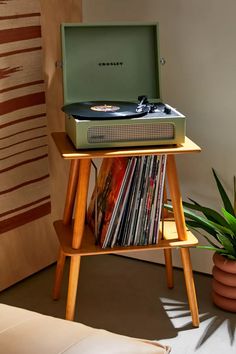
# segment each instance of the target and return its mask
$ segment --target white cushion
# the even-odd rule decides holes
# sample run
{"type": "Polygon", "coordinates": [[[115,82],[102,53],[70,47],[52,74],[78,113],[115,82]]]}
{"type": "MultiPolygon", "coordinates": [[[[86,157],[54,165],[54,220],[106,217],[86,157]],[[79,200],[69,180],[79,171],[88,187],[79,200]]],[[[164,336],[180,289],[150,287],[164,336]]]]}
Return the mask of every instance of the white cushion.
{"type": "Polygon", "coordinates": [[[59,319],[18,308],[6,305],[0,304],[0,353],[9,354],[75,354],[79,353],[86,354],[119,354],[123,353],[132,354],[165,354],[170,352],[170,347],[162,345],[156,342],[132,338],[115,334],[104,330],[92,328],[83,324],[59,319]]]}

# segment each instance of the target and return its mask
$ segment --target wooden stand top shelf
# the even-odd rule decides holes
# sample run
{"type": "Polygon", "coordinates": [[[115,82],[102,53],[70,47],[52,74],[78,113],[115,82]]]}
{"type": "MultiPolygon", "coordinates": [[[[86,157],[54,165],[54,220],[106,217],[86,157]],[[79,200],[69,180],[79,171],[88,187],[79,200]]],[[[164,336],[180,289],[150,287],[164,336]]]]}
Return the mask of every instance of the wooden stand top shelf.
{"type": "Polygon", "coordinates": [[[167,154],[178,154],[194,152],[200,152],[201,148],[188,138],[185,138],[185,143],[178,145],[147,146],[143,147],[135,147],[119,148],[107,149],[76,150],[72,143],[68,137],[65,132],[53,132],[52,136],[55,143],[59,152],[64,159],[81,159],[104,158],[108,158],[124,156],[139,156],[144,155],[167,154]]]}
{"type": "Polygon", "coordinates": [[[87,225],[85,227],[82,244],[79,249],[73,249],[71,246],[72,242],[73,226],[71,225],[64,225],[62,220],[58,220],[54,222],[54,226],[60,243],[63,250],[64,254],[69,256],[78,255],[94,255],[126,252],[148,250],[160,249],[184,247],[196,246],[198,243],[198,241],[194,235],[189,231],[187,231],[187,240],[183,241],[179,240],[174,221],[165,221],[164,232],[164,239],[162,239],[160,231],[160,239],[157,245],[153,245],[135,246],[123,247],[103,248],[99,245],[95,245],[95,239],[94,235],[90,229],[87,225]]]}

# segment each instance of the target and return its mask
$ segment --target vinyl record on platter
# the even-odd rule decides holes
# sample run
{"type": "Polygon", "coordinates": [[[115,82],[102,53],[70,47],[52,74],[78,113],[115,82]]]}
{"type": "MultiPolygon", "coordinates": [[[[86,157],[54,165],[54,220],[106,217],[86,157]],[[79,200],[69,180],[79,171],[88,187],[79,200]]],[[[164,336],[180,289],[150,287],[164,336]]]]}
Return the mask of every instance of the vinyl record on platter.
{"type": "Polygon", "coordinates": [[[146,115],[148,112],[148,108],[144,106],[141,110],[137,112],[138,104],[130,102],[120,101],[92,101],[90,102],[81,102],[69,104],[62,107],[62,109],[66,114],[71,115],[75,118],[80,119],[96,120],[117,119],[122,119],[136,117],[140,117],[146,115]]]}

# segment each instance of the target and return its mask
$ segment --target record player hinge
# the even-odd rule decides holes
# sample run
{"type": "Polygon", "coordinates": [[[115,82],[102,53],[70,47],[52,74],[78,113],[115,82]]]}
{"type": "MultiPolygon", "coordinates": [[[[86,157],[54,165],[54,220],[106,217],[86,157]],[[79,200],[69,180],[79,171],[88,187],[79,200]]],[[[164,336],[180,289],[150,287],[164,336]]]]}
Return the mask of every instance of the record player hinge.
{"type": "Polygon", "coordinates": [[[166,63],[166,61],[164,57],[161,57],[160,59],[160,63],[161,65],[165,65],[166,63]]]}
{"type": "Polygon", "coordinates": [[[55,67],[58,68],[63,68],[63,61],[61,60],[57,60],[55,63],[55,67]]]}

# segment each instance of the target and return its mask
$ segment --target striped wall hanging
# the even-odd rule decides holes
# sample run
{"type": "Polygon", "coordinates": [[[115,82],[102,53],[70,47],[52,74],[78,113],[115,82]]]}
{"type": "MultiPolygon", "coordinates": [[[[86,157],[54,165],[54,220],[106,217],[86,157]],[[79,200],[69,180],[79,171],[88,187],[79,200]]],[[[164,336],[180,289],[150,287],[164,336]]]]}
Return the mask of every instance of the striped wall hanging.
{"type": "Polygon", "coordinates": [[[45,98],[42,64],[42,52],[40,18],[40,0],[0,0],[0,234],[50,213],[51,209],[49,187],[48,156],[48,145],[45,98]]]}

